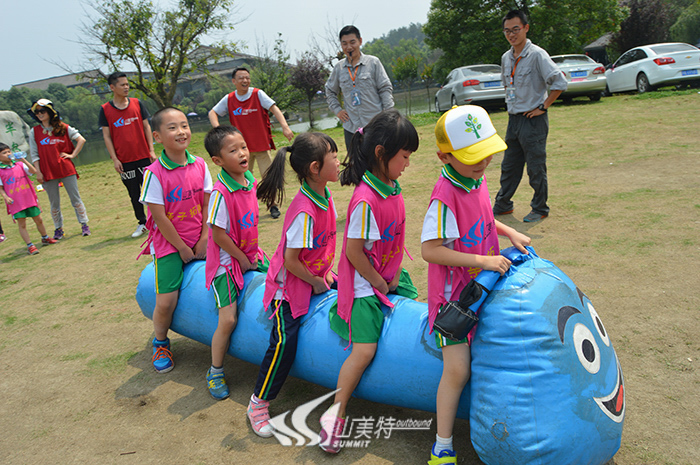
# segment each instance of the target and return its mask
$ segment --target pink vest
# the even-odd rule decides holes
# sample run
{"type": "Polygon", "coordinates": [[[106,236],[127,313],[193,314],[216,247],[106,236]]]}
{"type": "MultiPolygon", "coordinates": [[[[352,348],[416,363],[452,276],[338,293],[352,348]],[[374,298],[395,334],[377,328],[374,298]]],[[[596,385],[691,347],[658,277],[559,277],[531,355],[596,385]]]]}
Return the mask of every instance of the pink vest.
{"type": "MultiPolygon", "coordinates": [[[[284,253],[286,249],[286,233],[295,218],[302,212],[307,213],[313,220],[313,234],[314,240],[313,249],[301,249],[299,258],[313,275],[325,277],[330,272],[334,262],[336,239],[336,221],[334,213],[335,209],[331,194],[328,199],[329,205],[325,212],[303,193],[299,191],[291,203],[285,215],[281,240],[272,259],[267,273],[263,303],[266,310],[272,301],[276,292],[280,288],[275,279],[284,265],[284,253]]],[[[287,271],[283,289],[283,299],[289,302],[293,317],[297,318],[307,313],[313,289],[311,285],[287,271]]]]}
{"type": "MultiPolygon", "coordinates": [[[[203,159],[196,157],[195,162],[182,167],[178,167],[171,170],[166,169],[159,160],[151,164],[147,169],[157,177],[163,188],[165,213],[172,223],[179,235],[188,247],[194,247],[201,235],[203,218],[204,198],[203,186],[207,167],[203,159]]],[[[159,258],[178,251],[158,230],[149,208],[146,226],[149,231],[149,236],[146,242],[146,249],[151,242],[154,247],[155,257],[159,258]]]]}
{"type": "Polygon", "coordinates": [[[0,169],[0,177],[6,194],[13,199],[13,204],[6,204],[8,214],[12,215],[26,209],[34,206],[38,206],[38,201],[35,190],[31,181],[25,172],[23,166],[23,162],[19,162],[14,164],[11,168],[0,169]]]}
{"type": "MultiPolygon", "coordinates": [[[[497,232],[485,178],[480,187],[467,192],[463,189],[455,187],[446,177],[440,176],[431,195],[431,201],[436,200],[442,201],[455,215],[461,238],[454,242],[454,250],[464,253],[483,255],[496,255],[500,253],[497,232]]],[[[428,282],[429,328],[432,333],[434,321],[438,313],[440,306],[446,303],[444,288],[449,278],[449,271],[452,271],[452,291],[451,300],[457,300],[462,290],[482,270],[478,268],[451,267],[430,263],[428,282]]]]}
{"type": "Polygon", "coordinates": [[[261,104],[258,95],[258,89],[254,87],[250,98],[243,102],[239,101],[235,95],[235,91],[229,94],[228,99],[228,104],[229,118],[231,125],[239,129],[243,135],[250,152],[262,152],[275,148],[271,133],[271,127],[268,112],[261,104]]]}
{"type": "MultiPolygon", "coordinates": [[[[230,192],[221,181],[217,181],[212,189],[221,193],[226,205],[229,216],[230,228],[228,235],[254,265],[265,256],[258,244],[258,231],[259,209],[256,195],[257,181],[253,183],[253,188],[247,191],[242,189],[230,192]]],[[[205,272],[207,290],[209,290],[220,265],[220,247],[213,239],[212,227],[210,227],[208,233],[207,254],[205,272]]],[[[239,261],[232,257],[231,264],[227,270],[234,280],[238,292],[243,288],[244,280],[239,261]]]]}
{"type": "MultiPolygon", "coordinates": [[[[375,217],[382,239],[374,242],[370,251],[364,250],[371,264],[387,282],[391,281],[400,269],[404,249],[406,217],[404,203],[402,195],[393,195],[384,199],[373,189],[362,181],[355,189],[350,200],[347,216],[348,219],[357,205],[363,201],[368,203],[375,217]]],[[[339,280],[338,285],[338,315],[349,324],[354,297],[354,283],[355,269],[346,256],[347,234],[345,234],[338,269],[339,280]]],[[[384,295],[375,290],[375,292],[384,305],[393,306],[384,295]]]]}

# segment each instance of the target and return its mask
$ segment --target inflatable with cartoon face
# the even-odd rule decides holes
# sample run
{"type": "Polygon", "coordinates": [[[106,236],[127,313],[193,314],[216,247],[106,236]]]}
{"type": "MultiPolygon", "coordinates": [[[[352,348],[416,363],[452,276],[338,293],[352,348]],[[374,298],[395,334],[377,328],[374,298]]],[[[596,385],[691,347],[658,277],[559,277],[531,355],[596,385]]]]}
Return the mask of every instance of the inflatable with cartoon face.
{"type": "Polygon", "coordinates": [[[504,464],[604,464],[619,450],[625,409],[623,374],[608,334],[591,302],[564,273],[551,263],[538,257],[531,248],[528,256],[508,248],[502,252],[514,262],[511,270],[497,282],[481,310],[479,327],[472,345],[472,365],[470,422],[472,442],[482,461],[489,465],[504,464]]]}

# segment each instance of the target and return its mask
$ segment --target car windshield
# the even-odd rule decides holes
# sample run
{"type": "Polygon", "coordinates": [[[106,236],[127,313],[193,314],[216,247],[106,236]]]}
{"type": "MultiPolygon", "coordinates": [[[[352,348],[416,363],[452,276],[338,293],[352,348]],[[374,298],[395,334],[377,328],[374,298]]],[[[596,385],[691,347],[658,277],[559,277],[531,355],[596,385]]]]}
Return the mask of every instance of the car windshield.
{"type": "Polygon", "coordinates": [[[698,49],[689,44],[681,43],[674,43],[670,44],[663,44],[651,47],[650,48],[655,54],[660,55],[675,52],[693,51],[697,51],[698,49]]]}
{"type": "Polygon", "coordinates": [[[592,60],[584,55],[579,55],[575,56],[555,56],[551,58],[556,64],[560,65],[583,64],[590,64],[592,60]]]}
{"type": "Polygon", "coordinates": [[[501,71],[501,67],[497,65],[476,65],[478,66],[473,66],[461,69],[465,77],[467,76],[471,76],[479,74],[499,74],[501,71]]]}

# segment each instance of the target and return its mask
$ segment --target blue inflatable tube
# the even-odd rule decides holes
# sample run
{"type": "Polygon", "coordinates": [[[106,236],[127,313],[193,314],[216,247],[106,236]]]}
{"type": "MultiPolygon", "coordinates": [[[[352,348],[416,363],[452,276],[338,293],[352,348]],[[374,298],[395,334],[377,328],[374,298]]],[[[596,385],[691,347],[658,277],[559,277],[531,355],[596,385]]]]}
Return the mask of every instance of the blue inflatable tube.
{"type": "MultiPolygon", "coordinates": [[[[428,309],[427,304],[390,294],[394,309],[382,307],[386,315],[375,358],[366,371],[354,393],[356,397],[385,404],[433,412],[438,385],[442,372],[442,353],[436,348],[434,335],[427,330],[428,309]]],[[[335,390],[339,370],[351,350],[344,350],[349,344],[330,329],[328,313],[337,296],[336,290],[311,297],[309,314],[302,317],[296,358],[290,375],[335,390]]],[[[238,302],[238,324],[232,336],[228,352],[232,356],[257,365],[261,363],[268,346],[272,326],[271,313],[262,309],[265,275],[251,270],[244,275],[245,285],[238,302]]],[[[204,261],[195,261],[185,266],[183,283],[171,327],[172,331],[207,345],[211,345],[211,339],[218,323],[218,314],[213,293],[205,288],[204,261]]],[[[151,262],[142,272],[137,290],[136,299],[144,315],[151,320],[155,304],[154,266],[151,262]]],[[[468,419],[470,393],[468,385],[462,395],[457,417],[468,419]]]]}

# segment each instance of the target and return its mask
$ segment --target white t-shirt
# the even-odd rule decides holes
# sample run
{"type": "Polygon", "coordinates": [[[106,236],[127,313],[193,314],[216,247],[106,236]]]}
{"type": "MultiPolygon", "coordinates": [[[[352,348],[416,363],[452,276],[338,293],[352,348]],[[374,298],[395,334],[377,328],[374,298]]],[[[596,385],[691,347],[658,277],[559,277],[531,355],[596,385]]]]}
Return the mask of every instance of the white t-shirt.
{"type": "MultiPolygon", "coordinates": [[[[424,242],[437,239],[442,239],[443,243],[442,245],[450,249],[454,249],[454,242],[461,237],[459,231],[455,215],[444,203],[439,200],[433,200],[430,204],[427,212],[425,216],[421,237],[421,242],[424,242]],[[438,230],[438,224],[445,226],[438,230]]],[[[444,291],[446,300],[451,299],[452,287],[451,271],[449,271],[451,278],[446,280],[444,291]]]]}
{"type": "MultiPolygon", "coordinates": [[[[351,214],[346,226],[346,234],[348,239],[364,239],[364,249],[371,250],[374,242],[382,239],[381,235],[374,215],[368,203],[360,201],[351,214]]],[[[356,270],[354,278],[354,298],[360,298],[374,295],[374,291],[370,283],[356,270]]]]}
{"type": "MultiPolygon", "coordinates": [[[[220,116],[224,116],[228,115],[228,93],[213,107],[215,113],[220,116]]],[[[258,98],[262,107],[268,110],[271,106],[275,104],[275,101],[270,98],[262,89],[258,89],[258,98]]],[[[253,88],[249,87],[248,91],[245,95],[241,96],[236,92],[234,92],[235,98],[242,102],[244,102],[252,96],[253,88]]]]}

